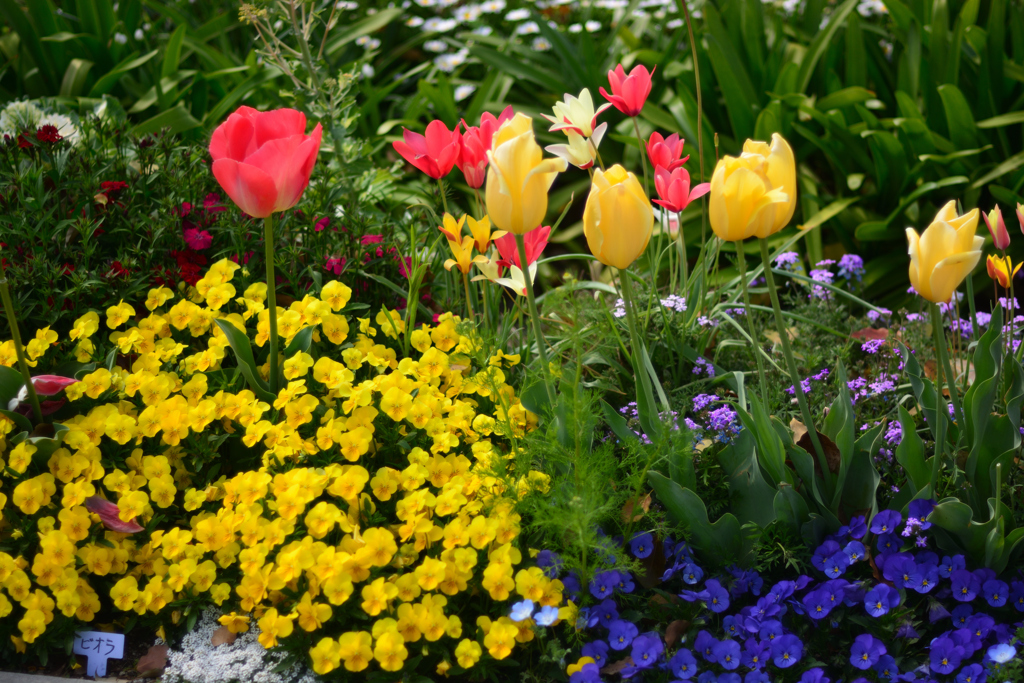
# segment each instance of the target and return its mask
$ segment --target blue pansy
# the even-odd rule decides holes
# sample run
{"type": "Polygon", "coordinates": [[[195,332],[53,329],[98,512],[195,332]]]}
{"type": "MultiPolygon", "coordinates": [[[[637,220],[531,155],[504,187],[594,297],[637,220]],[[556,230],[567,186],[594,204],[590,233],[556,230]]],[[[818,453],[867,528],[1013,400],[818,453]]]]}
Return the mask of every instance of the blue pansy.
{"type": "Polygon", "coordinates": [[[796,664],[802,658],[803,650],[803,642],[793,634],[786,634],[776,639],[772,644],[771,651],[773,662],[780,668],[788,668],[796,664]]]}
{"type": "Polygon", "coordinates": [[[1015,647],[1006,643],[1000,643],[989,648],[986,653],[986,659],[998,664],[1005,664],[1015,657],[1017,652],[1015,647]]]}
{"type": "Polygon", "coordinates": [[[619,580],[619,572],[612,570],[605,571],[596,573],[590,583],[589,589],[592,596],[599,599],[603,599],[613,595],[617,584],[619,580]]]}
{"type": "Polygon", "coordinates": [[[668,662],[669,671],[677,678],[683,680],[688,680],[694,676],[698,670],[697,661],[689,649],[684,648],[677,651],[668,662]]]}
{"type": "Polygon", "coordinates": [[[881,656],[887,653],[885,645],[879,640],[868,634],[861,634],[856,637],[851,647],[851,653],[849,659],[851,665],[858,669],[866,670],[874,666],[879,660],[881,656]]]}
{"type": "Polygon", "coordinates": [[[974,663],[976,664],[970,664],[962,668],[955,678],[956,683],[980,683],[984,678],[984,672],[983,668],[980,664],[974,663]]]}
{"type": "Polygon", "coordinates": [[[954,599],[963,602],[970,602],[976,597],[980,588],[977,577],[971,572],[962,569],[954,571],[951,577],[951,588],[954,599]]]}
{"type": "Polygon", "coordinates": [[[630,543],[630,547],[631,551],[636,558],[643,559],[649,557],[653,550],[654,545],[653,536],[649,533],[643,533],[634,537],[630,543]]]}
{"type": "Polygon", "coordinates": [[[899,605],[900,599],[899,593],[886,584],[880,584],[865,594],[864,603],[866,611],[873,617],[879,617],[889,612],[890,610],[899,605]]]}
{"type": "Polygon", "coordinates": [[[868,530],[865,517],[863,516],[854,516],[849,523],[849,533],[852,538],[858,540],[864,537],[868,530]]]}
{"type": "Polygon", "coordinates": [[[898,679],[899,673],[895,660],[891,655],[885,654],[880,656],[873,668],[877,675],[884,681],[894,682],[898,679]]]}
{"type": "Polygon", "coordinates": [[[964,652],[962,647],[958,645],[948,636],[942,636],[932,641],[930,647],[930,667],[933,672],[941,674],[948,674],[959,668],[964,652]]]}
{"type": "Polygon", "coordinates": [[[734,640],[729,639],[717,642],[712,649],[712,654],[714,661],[727,670],[734,670],[739,667],[741,659],[740,654],[740,647],[738,642],[734,640]]]}
{"type": "Polygon", "coordinates": [[[633,623],[622,619],[619,619],[612,622],[609,627],[609,632],[608,641],[611,648],[618,651],[623,650],[630,646],[633,640],[638,634],[638,629],[633,623]]]}
{"type": "Polygon", "coordinates": [[[510,617],[511,621],[519,622],[528,619],[533,615],[534,605],[533,601],[526,599],[513,605],[511,610],[510,617]]]}
{"type": "Polygon", "coordinates": [[[599,668],[603,668],[607,663],[607,655],[609,648],[608,644],[601,640],[596,640],[584,645],[581,650],[581,657],[592,657],[599,668]]]}
{"type": "Polygon", "coordinates": [[[1000,607],[1006,604],[1009,597],[1009,587],[1007,583],[996,579],[992,579],[984,583],[982,587],[982,594],[991,607],[1000,607]]]}
{"type": "Polygon", "coordinates": [[[730,602],[729,593],[716,579],[710,579],[705,583],[706,603],[709,609],[716,613],[720,613],[728,609],[730,602]]]}
{"type": "Polygon", "coordinates": [[[894,533],[897,529],[902,521],[902,517],[900,513],[894,510],[883,510],[875,515],[871,521],[870,529],[873,534],[880,535],[894,533]]]}

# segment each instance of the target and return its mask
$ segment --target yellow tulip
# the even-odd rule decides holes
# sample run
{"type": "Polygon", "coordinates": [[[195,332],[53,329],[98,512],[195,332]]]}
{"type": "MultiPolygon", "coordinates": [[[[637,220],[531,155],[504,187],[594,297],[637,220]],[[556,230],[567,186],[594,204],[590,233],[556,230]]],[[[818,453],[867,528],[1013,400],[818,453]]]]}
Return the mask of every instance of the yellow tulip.
{"type": "Polygon", "coordinates": [[[786,207],[776,206],[776,220],[773,232],[777,232],[787,226],[791,220],[796,208],[797,191],[796,176],[796,164],[794,154],[788,142],[778,133],[774,133],[770,145],[765,142],[747,139],[744,144],[743,153],[748,154],[759,155],[765,159],[765,172],[773,187],[781,187],[788,197],[788,203],[786,207]]]}
{"type": "Polygon", "coordinates": [[[1001,257],[989,255],[987,258],[987,271],[989,276],[1005,289],[1009,288],[1012,280],[1017,274],[1023,264],[1019,262],[1015,267],[1012,263],[1010,257],[1001,258],[1001,257]]]}
{"type": "Polygon", "coordinates": [[[955,290],[979,262],[984,239],[975,234],[980,213],[975,209],[962,216],[957,215],[954,201],[950,201],[938,213],[933,221],[920,236],[912,227],[906,229],[909,246],[908,252],[910,256],[909,276],[912,285],[919,295],[934,303],[947,303],[955,290]]]}
{"type": "Polygon", "coordinates": [[[548,206],[548,192],[558,172],[567,170],[567,162],[560,158],[544,159],[542,151],[534,137],[531,118],[522,114],[517,115],[502,125],[495,134],[492,149],[487,152],[489,163],[486,186],[486,203],[489,217],[499,229],[522,235],[539,226],[545,217],[548,206]]]}
{"type": "Polygon", "coordinates": [[[786,226],[793,215],[796,200],[795,165],[792,150],[781,136],[774,134],[771,146],[764,142],[749,140],[744,144],[744,152],[738,157],[725,156],[717,163],[711,182],[709,211],[712,229],[719,238],[726,241],[739,241],[752,236],[766,238],[786,226]]]}
{"type": "Polygon", "coordinates": [[[650,202],[635,175],[626,171],[621,165],[615,165],[604,171],[599,169],[594,172],[591,190],[587,200],[583,216],[584,230],[590,250],[601,263],[621,269],[626,268],[643,253],[647,246],[653,230],[653,210],[650,202]]]}
{"type": "Polygon", "coordinates": [[[458,268],[463,274],[468,274],[473,264],[486,261],[486,257],[479,255],[473,256],[474,239],[470,236],[464,236],[461,243],[449,240],[449,245],[455,258],[446,260],[444,264],[445,269],[450,271],[453,266],[458,268]]]}

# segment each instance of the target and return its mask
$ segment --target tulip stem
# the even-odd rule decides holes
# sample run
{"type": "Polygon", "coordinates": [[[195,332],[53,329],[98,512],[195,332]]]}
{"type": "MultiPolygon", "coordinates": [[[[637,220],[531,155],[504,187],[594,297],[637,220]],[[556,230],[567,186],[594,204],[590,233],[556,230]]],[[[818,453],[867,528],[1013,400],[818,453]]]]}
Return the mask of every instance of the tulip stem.
{"type": "Polygon", "coordinates": [[[268,313],[269,323],[269,383],[271,392],[276,396],[279,390],[278,373],[278,344],[279,346],[276,303],[276,282],[274,258],[274,237],[273,214],[264,217],[264,231],[268,313]]]}
{"type": "MultiPolygon", "coordinates": [[[[932,324],[935,329],[936,351],[946,376],[946,381],[950,394],[950,398],[954,408],[954,415],[962,432],[965,424],[955,377],[952,371],[952,366],[949,359],[942,321],[942,317],[937,304],[931,304],[932,324]]],[[[941,396],[942,385],[940,377],[938,388],[940,399],[944,406],[944,400],[941,396]]],[[[937,365],[937,376],[938,374],[938,363],[937,365]]]]}
{"type": "Polygon", "coordinates": [[[554,410],[556,399],[555,393],[550,380],[550,369],[548,365],[546,346],[540,319],[535,300],[533,283],[530,275],[524,236],[520,234],[514,234],[520,259],[521,269],[524,275],[529,311],[532,320],[535,339],[538,351],[538,356],[541,362],[543,379],[552,411],[554,410]]]}
{"type": "Polygon", "coordinates": [[[972,274],[968,274],[966,281],[966,288],[970,313],[971,319],[971,342],[975,341],[978,328],[975,299],[973,287],[973,278],[972,274]]]}
{"type": "Polygon", "coordinates": [[[767,240],[759,237],[760,248],[766,282],[769,293],[783,351],[794,390],[802,416],[821,468],[823,481],[828,481],[827,477],[830,470],[813,421],[793,354],[789,340],[788,331],[783,318],[771,266],[771,262],[767,240]]]}
{"type": "MultiPolygon", "coordinates": [[[[946,402],[942,392],[943,380],[943,362],[936,363],[936,378],[937,382],[936,435],[935,450],[930,481],[931,497],[937,497],[937,488],[940,470],[946,444],[945,429],[947,414],[946,402]]],[[[937,305],[931,302],[931,318],[933,330],[933,342],[941,358],[945,357],[944,349],[945,341],[942,326],[942,317],[937,305]]],[[[955,383],[951,382],[951,397],[956,395],[955,383]]],[[[952,379],[948,366],[945,371],[947,380],[952,379]]]]}
{"type": "Polygon", "coordinates": [[[41,407],[31,377],[11,296],[6,272],[0,258],[0,296],[11,332],[19,367],[23,378],[28,396],[37,424],[44,423],[41,407]]]}
{"type": "Polygon", "coordinates": [[[641,136],[637,117],[632,117],[635,133],[638,143],[640,149],[641,163],[643,169],[645,194],[649,197],[650,195],[647,166],[647,160],[644,143],[641,136]]]}
{"type": "Polygon", "coordinates": [[[443,180],[442,178],[438,178],[437,180],[444,213],[447,214],[449,213],[443,180]]]}
{"type": "Polygon", "coordinates": [[[755,358],[761,389],[761,399],[766,411],[768,407],[768,386],[760,346],[760,338],[754,323],[749,293],[746,262],[743,241],[734,242],[736,247],[744,302],[744,308],[747,320],[748,329],[752,342],[752,351],[755,358]]]}
{"type": "Polygon", "coordinates": [[[474,192],[477,206],[478,216],[478,220],[482,220],[485,215],[481,198],[479,191],[479,188],[474,188],[474,192]]]}
{"type": "Polygon", "coordinates": [[[471,319],[475,319],[475,315],[473,309],[471,299],[468,275],[466,272],[462,272],[462,277],[464,285],[466,301],[469,317],[471,319]]]}
{"type": "MultiPolygon", "coordinates": [[[[682,264],[683,280],[682,285],[684,299],[688,294],[688,266],[687,249],[685,235],[683,228],[682,213],[677,211],[677,229],[679,254],[682,264]]],[[[670,217],[669,219],[669,230],[670,228],[670,217]]]]}
{"type": "Polygon", "coordinates": [[[649,397],[653,395],[653,391],[650,378],[647,373],[641,350],[641,343],[635,316],[635,301],[631,282],[628,273],[623,269],[619,269],[620,280],[622,288],[627,318],[627,322],[631,340],[631,351],[634,361],[634,367],[639,375],[638,380],[642,385],[643,395],[649,397]]]}

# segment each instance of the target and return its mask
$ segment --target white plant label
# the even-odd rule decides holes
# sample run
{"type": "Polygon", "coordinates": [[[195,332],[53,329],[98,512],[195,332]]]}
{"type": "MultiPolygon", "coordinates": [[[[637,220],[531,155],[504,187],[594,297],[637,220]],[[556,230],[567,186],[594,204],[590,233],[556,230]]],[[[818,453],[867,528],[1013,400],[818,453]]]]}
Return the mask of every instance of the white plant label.
{"type": "Polygon", "coordinates": [[[88,658],[86,670],[86,675],[99,678],[106,675],[107,662],[108,658],[119,659],[123,656],[125,634],[100,632],[81,631],[75,633],[73,649],[74,654],[84,655],[88,658]]]}

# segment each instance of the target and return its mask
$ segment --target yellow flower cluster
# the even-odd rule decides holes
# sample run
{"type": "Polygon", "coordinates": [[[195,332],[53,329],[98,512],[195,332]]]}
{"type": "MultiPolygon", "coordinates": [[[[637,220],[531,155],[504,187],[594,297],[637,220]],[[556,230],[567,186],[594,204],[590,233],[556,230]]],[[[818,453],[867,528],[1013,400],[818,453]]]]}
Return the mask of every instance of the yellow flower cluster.
{"type": "MultiPolygon", "coordinates": [[[[316,672],[403,669],[412,642],[450,640],[450,647],[436,647],[438,672],[471,667],[486,655],[503,660],[516,645],[533,639],[532,622],[509,621],[507,600],[523,598],[562,609],[561,617],[572,619],[571,605],[564,606],[561,583],[525,561],[517,543],[520,530],[515,498],[546,487],[547,475],[532,471],[514,481],[506,471],[505,446],[536,425],[504,375],[520,358],[484,350],[479,339],[461,334],[459,320],[450,314],[409,333],[410,357],[400,357],[406,330],[397,312],[384,310],[353,322],[354,335],[344,314],[352,290],[335,280],[278,312],[278,329],[286,346],[304,329],[312,328],[312,344],[281,359],[286,386],[263,401],[234,369],[227,336],[213,321],[226,320],[262,346],[270,335],[265,284],[251,284],[240,296],[232,282],[237,264],[219,261],[183,299],[167,288],[150,290],[144,316],[127,302],[76,320],[64,350],[86,364],[116,348],[121,362],[87,366],[65,393],[79,413],[62,422],[69,430],[47,458],[30,442],[11,443],[15,423],[0,415],[0,546],[17,550],[0,556],[0,634],[8,633],[19,650],[45,633],[55,618],[89,623],[104,609],[114,619],[129,611],[163,625],[179,622],[181,606],[219,605],[225,613],[220,622],[237,634],[257,625],[266,648],[303,633],[321,634],[310,654],[316,672]],[[95,513],[97,497],[109,501],[111,520],[95,513]],[[121,533],[131,522],[146,528],[137,534],[121,533]]],[[[55,333],[43,330],[30,354],[36,362],[58,343],[55,333]]],[[[0,364],[13,365],[4,345],[0,346],[0,364]]]]}

